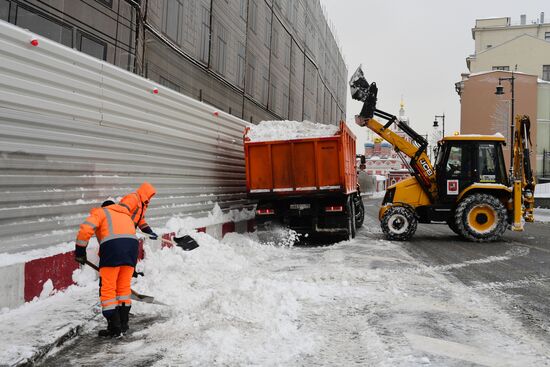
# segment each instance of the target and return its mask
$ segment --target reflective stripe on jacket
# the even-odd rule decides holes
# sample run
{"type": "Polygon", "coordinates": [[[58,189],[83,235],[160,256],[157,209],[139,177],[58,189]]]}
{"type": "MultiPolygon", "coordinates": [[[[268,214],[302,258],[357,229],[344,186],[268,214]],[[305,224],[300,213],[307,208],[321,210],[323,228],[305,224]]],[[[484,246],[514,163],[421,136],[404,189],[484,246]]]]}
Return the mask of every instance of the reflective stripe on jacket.
{"type": "Polygon", "coordinates": [[[122,265],[135,266],[138,254],[138,241],[136,235],[134,223],[130,218],[128,210],[122,206],[114,204],[101,208],[93,208],[84,222],[80,225],[80,229],[77,235],[76,242],[76,246],[86,247],[90,238],[95,234],[100,245],[99,256],[100,254],[100,267],[105,266],[120,266],[122,265]]]}

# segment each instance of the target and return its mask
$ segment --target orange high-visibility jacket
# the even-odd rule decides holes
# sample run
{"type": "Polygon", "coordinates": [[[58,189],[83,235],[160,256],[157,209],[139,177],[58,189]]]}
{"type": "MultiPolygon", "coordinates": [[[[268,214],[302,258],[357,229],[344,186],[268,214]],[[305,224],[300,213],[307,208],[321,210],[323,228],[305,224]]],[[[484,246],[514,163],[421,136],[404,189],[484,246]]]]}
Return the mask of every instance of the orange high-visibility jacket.
{"type": "Polygon", "coordinates": [[[122,198],[119,204],[120,205],[128,209],[131,218],[136,226],[138,226],[142,231],[147,232],[147,227],[150,227],[145,220],[145,213],[147,209],[150,199],[156,194],[155,188],[149,182],[144,182],[137,190],[137,191],[127,195],[122,198]]]}
{"type": "Polygon", "coordinates": [[[114,204],[100,208],[93,208],[84,222],[80,225],[80,229],[77,235],[76,242],[76,246],[86,247],[91,237],[95,234],[100,245],[99,256],[100,254],[100,267],[105,266],[120,266],[124,265],[135,266],[137,261],[138,249],[138,242],[134,224],[127,209],[119,205],[114,204]]]}

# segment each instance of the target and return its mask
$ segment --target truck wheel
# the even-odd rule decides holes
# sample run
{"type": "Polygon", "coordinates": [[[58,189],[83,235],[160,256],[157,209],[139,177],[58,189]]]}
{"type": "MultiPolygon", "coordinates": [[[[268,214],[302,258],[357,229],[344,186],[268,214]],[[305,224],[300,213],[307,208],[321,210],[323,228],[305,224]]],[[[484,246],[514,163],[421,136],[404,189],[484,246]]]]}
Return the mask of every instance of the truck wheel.
{"type": "Polygon", "coordinates": [[[397,240],[401,241],[410,239],[414,234],[417,228],[417,224],[418,222],[414,212],[406,206],[391,206],[384,214],[381,221],[381,228],[387,239],[392,240],[397,240]]]}
{"type": "Polygon", "coordinates": [[[356,224],[355,207],[353,199],[352,200],[351,196],[346,205],[346,210],[348,222],[348,229],[347,240],[351,240],[351,239],[355,238],[356,232],[356,224]]]}
{"type": "Polygon", "coordinates": [[[474,194],[463,199],[458,205],[455,214],[455,223],[460,235],[469,240],[477,242],[486,242],[498,240],[506,230],[507,226],[507,213],[506,209],[500,200],[496,197],[486,194],[474,194]]]}
{"type": "Polygon", "coordinates": [[[364,205],[361,197],[359,193],[354,196],[355,214],[355,220],[356,230],[362,227],[364,221],[365,211],[364,205]]]}

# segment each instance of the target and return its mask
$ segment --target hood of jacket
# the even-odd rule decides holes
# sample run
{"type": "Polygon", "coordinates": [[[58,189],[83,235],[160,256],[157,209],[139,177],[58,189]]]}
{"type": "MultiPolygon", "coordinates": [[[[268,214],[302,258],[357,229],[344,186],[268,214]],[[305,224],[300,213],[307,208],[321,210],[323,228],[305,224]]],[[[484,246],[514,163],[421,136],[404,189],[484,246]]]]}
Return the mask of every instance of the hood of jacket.
{"type": "Polygon", "coordinates": [[[136,193],[137,192],[142,202],[149,201],[156,194],[156,190],[153,185],[147,182],[145,182],[137,189],[136,193]]]}

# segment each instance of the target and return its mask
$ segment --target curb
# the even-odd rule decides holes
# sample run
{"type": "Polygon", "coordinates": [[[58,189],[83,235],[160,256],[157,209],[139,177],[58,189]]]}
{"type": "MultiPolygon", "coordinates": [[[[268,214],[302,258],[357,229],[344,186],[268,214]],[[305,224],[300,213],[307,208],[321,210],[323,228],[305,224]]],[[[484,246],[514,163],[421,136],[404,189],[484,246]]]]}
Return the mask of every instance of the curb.
{"type": "MultiPolygon", "coordinates": [[[[53,289],[59,291],[64,290],[74,283],[72,279],[72,274],[80,265],[74,261],[73,250],[51,256],[29,260],[30,261],[0,267],[0,302],[0,309],[5,307],[12,309],[32,300],[40,295],[46,282],[51,279],[53,285],[53,289]]],[[[196,228],[197,232],[206,233],[217,239],[221,239],[228,233],[235,232],[240,233],[253,232],[255,225],[254,219],[235,222],[227,222],[210,225],[204,227],[196,228]]],[[[138,260],[145,256],[143,249],[143,239],[140,239],[138,260]]],[[[175,233],[166,233],[161,236],[166,239],[170,239],[175,233]]]]}

